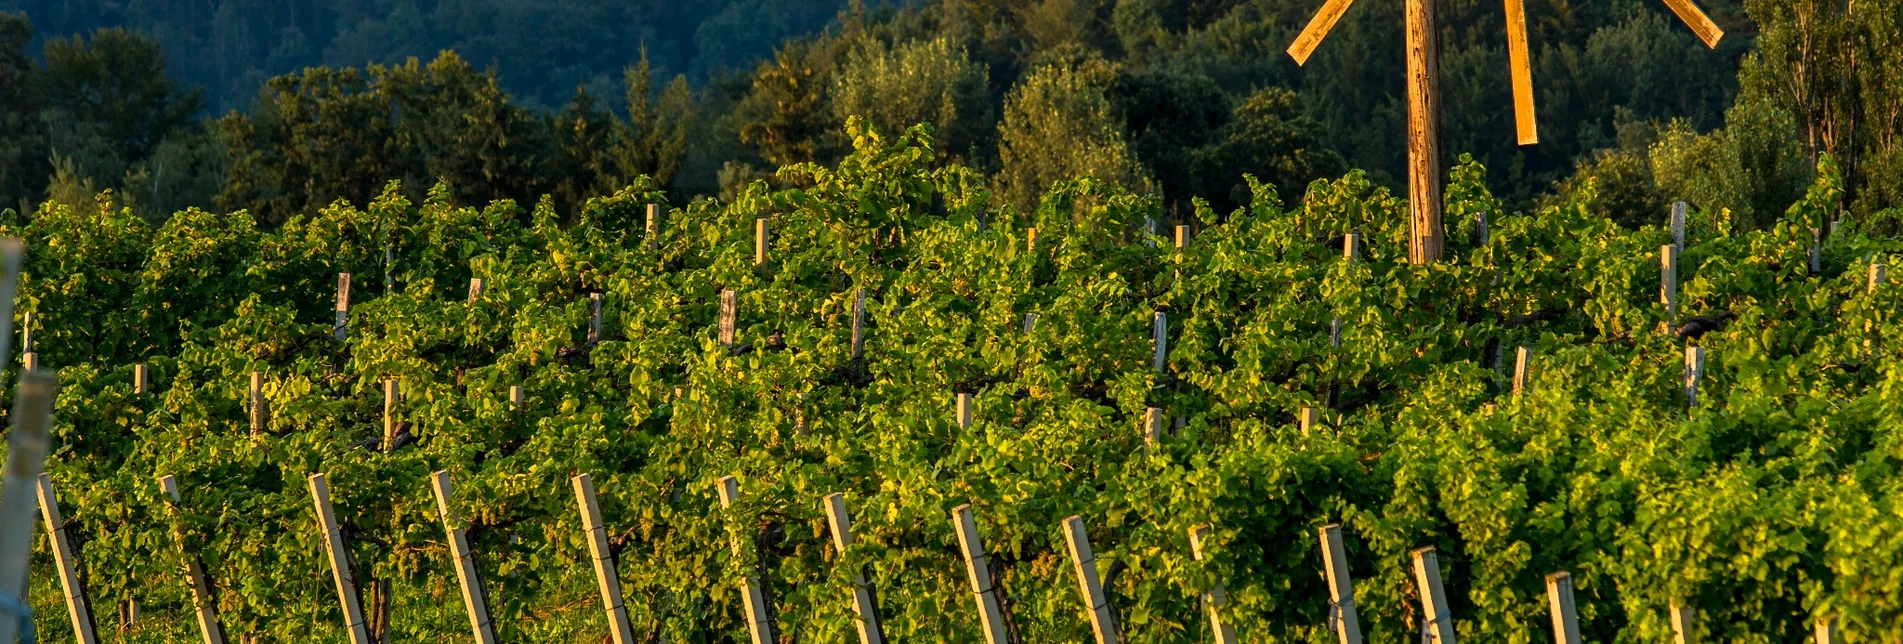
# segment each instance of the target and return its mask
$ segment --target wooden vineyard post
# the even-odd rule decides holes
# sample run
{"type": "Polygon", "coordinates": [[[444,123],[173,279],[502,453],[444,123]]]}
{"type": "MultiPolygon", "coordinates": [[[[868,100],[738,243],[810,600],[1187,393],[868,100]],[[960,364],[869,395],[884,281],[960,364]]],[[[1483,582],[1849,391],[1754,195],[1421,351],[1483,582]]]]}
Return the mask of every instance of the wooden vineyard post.
{"type": "MultiPolygon", "coordinates": [[[[30,559],[37,488],[49,444],[48,430],[58,379],[51,374],[29,371],[21,375],[16,390],[4,473],[4,485],[0,487],[0,597],[24,606],[27,574],[30,559]]],[[[0,642],[14,642],[25,620],[0,616],[0,642]]],[[[7,247],[8,279],[17,274],[18,249],[7,247]]],[[[0,301],[0,324],[11,325],[10,298],[9,294],[0,301]]],[[[6,329],[0,328],[0,360],[4,358],[6,329]]],[[[11,289],[11,284],[0,284],[0,292],[11,289]]]]}
{"type": "Polygon", "coordinates": [[[1147,407],[1145,413],[1143,424],[1144,429],[1143,433],[1146,446],[1154,447],[1159,441],[1165,423],[1163,410],[1156,407],[1147,407]]]}
{"type": "Polygon", "coordinates": [[[1438,73],[1438,30],[1434,2],[1430,0],[1405,0],[1405,14],[1408,120],[1408,163],[1410,227],[1410,261],[1415,264],[1435,263],[1441,260],[1443,245],[1439,128],[1440,108],[1438,73]]]}
{"type": "Polygon", "coordinates": [[[723,290],[720,294],[720,305],[718,319],[718,341],[721,346],[731,348],[735,342],[735,332],[737,321],[737,294],[731,290],[723,290]]]}
{"type": "Polygon", "coordinates": [[[33,315],[30,311],[22,314],[21,335],[21,349],[22,353],[32,353],[36,352],[35,340],[32,329],[33,323],[33,315]]]}
{"type": "Polygon", "coordinates": [[[1678,309],[1677,305],[1678,277],[1678,248],[1673,245],[1663,245],[1660,250],[1661,264],[1661,302],[1666,310],[1668,324],[1667,328],[1668,332],[1676,323],[1678,309]]]}
{"type": "MultiPolygon", "coordinates": [[[[774,644],[773,625],[768,616],[768,609],[759,578],[755,575],[749,575],[741,580],[740,588],[743,601],[743,609],[753,644],[774,644]]],[[[730,475],[718,479],[718,492],[723,509],[728,508],[736,501],[739,492],[736,478],[730,475]]],[[[735,555],[740,556],[743,541],[736,534],[732,541],[732,548],[735,555]]]]}
{"type": "Polygon", "coordinates": [[[756,266],[764,265],[768,262],[769,246],[769,226],[767,218],[756,218],[755,229],[754,262],[756,266]]]}
{"type": "MultiPolygon", "coordinates": [[[[1213,587],[1202,594],[1202,600],[1210,622],[1211,631],[1215,644],[1235,644],[1238,640],[1233,628],[1224,622],[1220,611],[1227,603],[1226,591],[1219,580],[1213,587]]],[[[1192,554],[1195,561],[1201,562],[1205,560],[1203,546],[1211,530],[1209,526],[1203,525],[1188,530],[1192,554]]]]}
{"type": "Polygon", "coordinates": [[[1166,362],[1168,347],[1167,328],[1168,330],[1167,317],[1163,311],[1154,312],[1152,329],[1153,335],[1153,370],[1160,376],[1164,374],[1167,366],[1166,362]]]}
{"type": "Polygon", "coordinates": [[[86,593],[78,574],[79,562],[67,534],[66,525],[59,508],[57,497],[49,475],[43,472],[37,478],[38,501],[50,543],[55,565],[60,578],[63,595],[77,640],[81,644],[97,644],[98,640],[86,593]]]}
{"type": "Polygon", "coordinates": [[[1681,253],[1684,249],[1687,233],[1687,203],[1683,201],[1676,201],[1672,205],[1669,223],[1669,228],[1675,250],[1681,253]]]}
{"type": "Polygon", "coordinates": [[[1026,334],[1031,333],[1035,327],[1039,316],[1035,313],[1026,313],[1024,318],[1023,331],[1026,334]]]}
{"type": "Polygon", "coordinates": [[[334,339],[340,342],[345,341],[348,336],[348,312],[350,295],[351,273],[339,273],[337,277],[335,319],[333,330],[334,339]]]}
{"type": "MultiPolygon", "coordinates": [[[[879,644],[883,641],[882,634],[870,590],[870,585],[862,569],[854,572],[852,602],[856,626],[861,644],[879,644]]],[[[842,493],[832,493],[823,498],[835,548],[842,553],[855,542],[851,532],[851,521],[842,493]]]]}
{"type": "Polygon", "coordinates": [[[1821,229],[1813,228],[1811,230],[1813,237],[1813,244],[1809,251],[1809,272],[1814,275],[1822,273],[1822,244],[1823,234],[1821,229]]]}
{"type": "Polygon", "coordinates": [[[1487,211],[1482,210],[1475,213],[1475,237],[1474,239],[1476,246],[1484,247],[1488,245],[1490,240],[1489,229],[1489,217],[1487,211]]]}
{"type": "Polygon", "coordinates": [[[518,386],[511,386],[509,393],[509,400],[512,412],[520,412],[523,408],[525,397],[523,387],[518,386]]]}
{"type": "Polygon", "coordinates": [[[452,507],[453,489],[448,472],[439,470],[432,474],[431,481],[440,516],[446,530],[450,549],[476,644],[495,644],[497,639],[486,604],[483,587],[473,552],[468,543],[465,530],[461,525],[462,521],[452,507]]]}
{"type": "Polygon", "coordinates": [[[150,392],[150,379],[148,366],[144,364],[138,364],[134,366],[134,377],[133,388],[135,394],[145,394],[150,392]]]}
{"type": "Polygon", "coordinates": [[[1009,644],[1004,628],[1002,609],[996,595],[992,577],[970,505],[964,504],[951,509],[951,515],[960,545],[960,552],[971,580],[981,628],[984,634],[986,644],[1009,644]]]}
{"type": "Polygon", "coordinates": [[[610,549],[604,520],[598,504],[591,476],[585,472],[571,478],[579,506],[581,518],[607,619],[613,644],[634,644],[635,640],[623,598],[614,557],[610,549]]]}
{"type": "Polygon", "coordinates": [[[1185,225],[1178,225],[1174,227],[1174,247],[1180,250],[1187,248],[1190,240],[1189,226],[1185,225]]]}
{"type": "Polygon", "coordinates": [[[590,308],[591,314],[587,337],[587,344],[593,344],[600,342],[602,338],[602,313],[603,297],[600,292],[590,293],[590,308]]]}
{"type": "Polygon", "coordinates": [[[1840,644],[1837,632],[1837,619],[1833,616],[1819,617],[1814,624],[1814,644],[1840,644]]]}
{"type": "Polygon", "coordinates": [[[1027,253],[1034,253],[1036,248],[1037,236],[1037,230],[1034,226],[1026,229],[1026,249],[1027,253]]]}
{"type": "Polygon", "coordinates": [[[1300,431],[1304,436],[1309,435],[1311,431],[1321,426],[1319,409],[1312,407],[1303,407],[1298,410],[1297,419],[1300,431]]]}
{"type": "Polygon", "coordinates": [[[1348,567],[1339,524],[1329,524],[1318,529],[1329,592],[1330,609],[1329,628],[1337,633],[1339,644],[1362,644],[1362,637],[1359,627],[1357,609],[1354,600],[1352,579],[1348,567]]]}
{"type": "Polygon", "coordinates": [[[385,380],[383,384],[384,404],[383,422],[384,426],[383,441],[382,447],[386,453],[394,451],[396,436],[398,432],[397,407],[400,394],[400,379],[393,378],[385,380]]]}
{"type": "Polygon", "coordinates": [[[1121,640],[1110,607],[1102,588],[1091,547],[1081,518],[1074,515],[1063,520],[1066,543],[1074,570],[1080,585],[1080,591],[1098,644],[1116,644],[1121,640]]]}
{"type": "Polygon", "coordinates": [[[1705,351],[1703,347],[1686,347],[1685,354],[1684,389],[1688,407],[1695,408],[1698,402],[1699,385],[1705,370],[1705,351]]]}
{"type": "Polygon", "coordinates": [[[1670,601],[1668,609],[1668,615],[1674,635],[1674,644],[1692,644],[1696,641],[1695,626],[1695,613],[1693,609],[1681,606],[1680,600],[1675,598],[1670,601]]]}
{"type": "Polygon", "coordinates": [[[254,371],[250,373],[249,388],[249,415],[251,435],[255,438],[263,434],[266,426],[266,412],[263,392],[264,374],[258,371],[254,371]]]}
{"type": "MultiPolygon", "coordinates": [[[[188,551],[182,533],[175,524],[173,534],[184,560],[184,571],[187,583],[192,595],[193,610],[205,644],[224,644],[223,628],[218,622],[217,604],[211,590],[211,585],[200,558],[188,551]]],[[[171,475],[164,475],[159,480],[161,489],[169,501],[168,508],[176,521],[181,497],[175,478],[171,475]]]]}
{"type": "MultiPolygon", "coordinates": [[[[1355,262],[1361,248],[1360,235],[1356,232],[1349,232],[1344,235],[1343,242],[1343,257],[1344,261],[1351,264],[1355,262]]],[[[1331,321],[1330,332],[1330,342],[1332,347],[1337,348],[1341,347],[1341,333],[1345,324],[1341,317],[1337,316],[1331,321]]]]}
{"type": "Polygon", "coordinates": [[[1455,636],[1452,619],[1442,585],[1436,549],[1431,546],[1410,551],[1424,614],[1423,631],[1436,644],[1455,644],[1455,636]]]}
{"type": "Polygon", "coordinates": [[[646,238],[645,245],[648,250],[653,251],[659,249],[659,238],[661,230],[661,214],[659,204],[647,204],[645,215],[646,238]]]}
{"type": "Polygon", "coordinates": [[[1532,354],[1530,348],[1522,346],[1517,348],[1512,386],[1512,393],[1517,396],[1523,393],[1530,384],[1532,354]]]}
{"type": "Polygon", "coordinates": [[[1556,644],[1581,644],[1582,640],[1576,612],[1572,582],[1569,573],[1562,571],[1549,574],[1545,578],[1554,637],[1556,644]]]}
{"type": "Polygon", "coordinates": [[[964,429],[971,427],[973,419],[973,394],[967,393],[956,393],[955,416],[959,428],[964,429]]]}
{"type": "Polygon", "coordinates": [[[1870,266],[1868,280],[1868,291],[1874,292],[1887,281],[1887,269],[1885,265],[1879,264],[1870,266]]]}
{"type": "Polygon", "coordinates": [[[22,359],[22,369],[25,371],[40,371],[40,366],[38,357],[36,352],[24,352],[21,357],[22,359]]]}
{"type": "Polygon", "coordinates": [[[865,291],[864,287],[858,287],[855,292],[852,313],[851,348],[851,358],[855,360],[862,358],[865,335],[865,291]]]}
{"type": "Polygon", "coordinates": [[[333,571],[333,576],[341,603],[350,644],[371,644],[369,633],[363,614],[349,554],[333,511],[325,475],[321,473],[313,473],[307,479],[312,496],[325,549],[333,571]]]}
{"type": "Polygon", "coordinates": [[[477,302],[485,292],[486,288],[485,280],[480,278],[471,278],[469,284],[467,302],[473,304],[477,302]]]}

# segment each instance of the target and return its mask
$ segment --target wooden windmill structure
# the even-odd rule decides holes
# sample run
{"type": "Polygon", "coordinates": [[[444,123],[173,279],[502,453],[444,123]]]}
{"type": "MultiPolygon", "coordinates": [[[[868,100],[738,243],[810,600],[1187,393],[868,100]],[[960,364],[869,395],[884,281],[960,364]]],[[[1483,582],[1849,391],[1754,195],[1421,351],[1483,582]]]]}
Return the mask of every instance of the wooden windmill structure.
{"type": "MultiPolygon", "coordinates": [[[[1444,244],[1439,138],[1438,29],[1433,0],[1405,0],[1409,145],[1410,261],[1417,264],[1439,262],[1444,244]]],[[[1520,145],[1532,145],[1538,142],[1524,11],[1524,0],[1504,0],[1517,130],[1520,145]]],[[[1287,51],[1300,66],[1304,63],[1354,0],[1327,0],[1287,51]]],[[[1709,47],[1715,47],[1724,33],[1690,0],[1662,0],[1709,47]]]]}

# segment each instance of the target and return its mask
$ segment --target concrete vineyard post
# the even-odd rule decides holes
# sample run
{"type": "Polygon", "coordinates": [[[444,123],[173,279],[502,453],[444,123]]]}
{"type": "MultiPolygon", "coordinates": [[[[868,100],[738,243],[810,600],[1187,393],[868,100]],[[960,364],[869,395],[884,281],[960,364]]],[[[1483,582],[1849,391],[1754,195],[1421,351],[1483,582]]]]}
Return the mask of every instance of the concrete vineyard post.
{"type": "Polygon", "coordinates": [[[1698,402],[1699,386],[1705,371],[1706,357],[1704,347],[1687,347],[1685,351],[1684,391],[1688,407],[1696,407],[1698,402]]]}
{"type": "Polygon", "coordinates": [[[862,358],[865,335],[865,290],[862,286],[855,290],[852,313],[851,344],[851,358],[856,360],[862,358]]]}
{"type": "Polygon", "coordinates": [[[1833,616],[1818,618],[1813,626],[1814,644],[1841,644],[1837,632],[1837,619],[1833,616]]]}
{"type": "MultiPolygon", "coordinates": [[[[740,588],[743,601],[743,609],[749,628],[752,644],[774,644],[773,625],[768,616],[768,610],[760,579],[755,575],[748,575],[741,580],[740,588]]],[[[739,492],[736,478],[730,475],[718,479],[718,491],[723,509],[728,508],[736,501],[739,492]]],[[[731,546],[736,556],[741,553],[742,541],[738,535],[734,535],[731,546]]]]}
{"type": "Polygon", "coordinates": [[[1344,328],[1344,322],[1340,317],[1336,317],[1331,321],[1330,334],[1330,343],[1333,348],[1340,348],[1342,343],[1342,332],[1344,328]]]}
{"type": "Polygon", "coordinates": [[[1153,337],[1153,370],[1159,375],[1165,374],[1168,345],[1167,331],[1168,327],[1166,313],[1159,311],[1154,313],[1152,329],[1153,337]]]}
{"type": "Polygon", "coordinates": [[[42,472],[37,478],[37,488],[40,510],[49,539],[56,569],[59,576],[65,602],[77,641],[81,644],[97,644],[98,640],[88,601],[78,573],[80,563],[68,537],[66,527],[49,474],[42,472]]]}
{"type": "Polygon", "coordinates": [[[1821,229],[1812,228],[1813,242],[1809,252],[1809,272],[1814,275],[1822,273],[1822,244],[1823,234],[1821,229]]]}
{"type": "Polygon", "coordinates": [[[1146,216],[1144,220],[1143,232],[1144,242],[1148,248],[1156,248],[1156,243],[1155,239],[1157,232],[1157,220],[1152,216],[1146,216]]]}
{"type": "Polygon", "coordinates": [[[1102,588],[1091,547],[1081,518],[1074,515],[1063,520],[1063,526],[1066,544],[1097,644],[1117,644],[1121,640],[1111,613],[1111,608],[1102,588]]]}
{"type": "Polygon", "coordinates": [[[1679,599],[1673,598],[1668,607],[1668,615],[1674,636],[1674,644],[1694,644],[1697,640],[1695,632],[1695,613],[1693,609],[1682,606],[1679,599]]]}
{"type": "Polygon", "coordinates": [[[1663,245],[1660,250],[1661,264],[1661,302],[1666,310],[1669,332],[1671,325],[1676,323],[1677,315],[1678,267],[1678,249],[1672,245],[1663,245]]]}
{"type": "Polygon", "coordinates": [[[1512,384],[1512,393],[1517,396],[1523,393],[1530,386],[1532,351],[1527,347],[1517,347],[1512,384]]]}
{"type": "Polygon", "coordinates": [[[485,280],[478,278],[470,278],[469,285],[467,302],[473,304],[477,302],[482,296],[486,289],[486,285],[485,280]]]}
{"type": "Polygon", "coordinates": [[[1362,636],[1359,628],[1358,615],[1354,599],[1352,580],[1349,571],[1339,524],[1330,524],[1318,528],[1330,597],[1330,629],[1336,632],[1339,644],[1362,644],[1362,636]]]}
{"type": "Polygon", "coordinates": [[[1487,211],[1483,210],[1475,213],[1475,237],[1474,239],[1476,246],[1484,247],[1488,245],[1490,240],[1489,229],[1489,219],[1487,211]]]}
{"type": "Polygon", "coordinates": [[[1576,612],[1572,583],[1569,573],[1562,571],[1550,574],[1545,577],[1553,632],[1556,644],[1581,644],[1582,640],[1576,612]]]}
{"type": "Polygon", "coordinates": [[[1682,252],[1685,247],[1687,232],[1687,216],[1688,204],[1683,201],[1677,201],[1672,204],[1669,222],[1669,228],[1675,250],[1682,252]]]}
{"type": "Polygon", "coordinates": [[[1436,548],[1430,546],[1416,549],[1411,552],[1417,587],[1422,603],[1424,619],[1423,624],[1424,631],[1435,644],[1455,644],[1455,636],[1452,619],[1441,581],[1436,548]]]}
{"type": "Polygon", "coordinates": [[[453,508],[453,487],[447,471],[436,471],[430,476],[440,518],[444,525],[463,598],[470,622],[475,642],[479,644],[496,644],[497,638],[486,604],[483,587],[474,554],[468,543],[465,529],[461,525],[461,520],[453,508]]]}
{"type": "Polygon", "coordinates": [[[1160,440],[1165,421],[1163,410],[1156,407],[1147,407],[1143,421],[1143,436],[1147,446],[1155,446],[1160,440]]]}
{"type": "Polygon", "coordinates": [[[148,367],[144,364],[138,364],[134,366],[134,383],[133,385],[135,394],[145,394],[150,392],[150,380],[148,367]]]}
{"type": "MultiPolygon", "coordinates": [[[[211,590],[211,585],[200,558],[188,551],[182,534],[175,524],[173,535],[184,561],[184,571],[188,587],[192,595],[193,611],[205,644],[224,644],[223,628],[218,621],[217,604],[211,590]]],[[[159,479],[161,490],[169,501],[168,508],[176,521],[181,497],[175,478],[171,475],[164,475],[159,479]]]]}
{"type": "Polygon", "coordinates": [[[384,404],[383,422],[384,426],[383,441],[382,447],[386,453],[394,450],[398,424],[397,419],[397,407],[400,394],[400,379],[385,379],[383,384],[384,404]]]}
{"type": "Polygon", "coordinates": [[[602,338],[602,311],[603,297],[600,292],[590,293],[589,299],[590,303],[590,320],[587,337],[587,343],[592,344],[600,342],[602,338]]]}
{"type": "Polygon", "coordinates": [[[1438,77],[1438,30],[1434,2],[1430,0],[1405,0],[1405,16],[1408,117],[1408,148],[1410,232],[1410,261],[1415,264],[1435,263],[1441,260],[1443,248],[1442,204],[1439,128],[1441,113],[1438,77]]]}
{"type": "Polygon", "coordinates": [[[967,393],[956,393],[955,414],[957,425],[962,429],[971,427],[973,417],[973,394],[967,393]]]}
{"type": "Polygon", "coordinates": [[[755,228],[754,262],[756,266],[765,265],[768,261],[769,245],[769,226],[767,218],[756,218],[755,228]]]}
{"type": "MultiPolygon", "coordinates": [[[[1214,586],[1202,594],[1202,600],[1210,622],[1211,631],[1215,644],[1236,644],[1238,640],[1233,628],[1224,622],[1221,615],[1221,610],[1227,603],[1226,591],[1219,580],[1214,586]]],[[[1211,531],[1209,526],[1205,525],[1189,529],[1189,536],[1193,560],[1200,562],[1205,561],[1204,544],[1211,531]]]]}
{"type": "Polygon", "coordinates": [[[341,342],[348,338],[348,312],[350,297],[351,273],[339,273],[337,278],[336,293],[335,321],[333,329],[334,339],[341,342]]]}
{"type": "Polygon", "coordinates": [[[604,518],[599,508],[591,475],[582,472],[571,479],[579,507],[583,527],[597,581],[613,644],[635,644],[634,635],[624,602],[615,561],[608,541],[604,518]]]}
{"type": "Polygon", "coordinates": [[[1003,613],[997,598],[988,564],[970,505],[966,504],[952,509],[951,516],[958,538],[962,557],[971,582],[980,622],[986,644],[1010,644],[1004,630],[1003,613]]]}
{"type": "MultiPolygon", "coordinates": [[[[855,623],[861,644],[880,644],[883,640],[875,607],[872,600],[869,583],[862,569],[854,572],[853,580],[852,605],[855,616],[855,623]]],[[[851,521],[842,493],[832,493],[823,498],[835,549],[842,553],[855,542],[851,532],[851,521]]]]}
{"type": "Polygon", "coordinates": [[[254,370],[250,375],[249,385],[250,429],[253,437],[259,436],[264,432],[266,424],[266,413],[263,393],[264,373],[254,370]]]}
{"type": "Polygon", "coordinates": [[[342,608],[350,644],[372,644],[364,617],[348,552],[333,511],[325,475],[321,473],[313,473],[307,479],[312,496],[326,553],[330,563],[342,608]]]}
{"type": "Polygon", "coordinates": [[[646,207],[645,218],[646,238],[645,243],[647,250],[653,251],[659,249],[659,238],[661,230],[661,214],[659,204],[648,204],[646,207]]]}
{"type": "Polygon", "coordinates": [[[737,321],[737,294],[731,290],[723,290],[720,295],[717,338],[720,345],[731,349],[735,342],[735,332],[737,321]]]}

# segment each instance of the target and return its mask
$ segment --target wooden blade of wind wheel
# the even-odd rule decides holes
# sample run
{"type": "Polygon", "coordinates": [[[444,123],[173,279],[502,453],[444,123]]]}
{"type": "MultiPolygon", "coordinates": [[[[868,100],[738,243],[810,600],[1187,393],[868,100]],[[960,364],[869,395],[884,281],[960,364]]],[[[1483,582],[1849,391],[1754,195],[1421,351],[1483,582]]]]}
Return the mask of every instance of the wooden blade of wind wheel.
{"type": "Polygon", "coordinates": [[[1692,0],[1664,0],[1670,9],[1710,48],[1715,48],[1724,33],[1709,17],[1694,4],[1692,0]]]}
{"type": "Polygon", "coordinates": [[[1304,65],[1306,61],[1354,0],[1328,0],[1318,11],[1287,51],[1299,65],[1304,65]]]}
{"type": "Polygon", "coordinates": [[[1532,83],[1524,7],[1524,0],[1505,0],[1505,7],[1507,27],[1507,39],[1518,140],[1519,145],[1525,146],[1538,144],[1535,104],[1532,83]]]}

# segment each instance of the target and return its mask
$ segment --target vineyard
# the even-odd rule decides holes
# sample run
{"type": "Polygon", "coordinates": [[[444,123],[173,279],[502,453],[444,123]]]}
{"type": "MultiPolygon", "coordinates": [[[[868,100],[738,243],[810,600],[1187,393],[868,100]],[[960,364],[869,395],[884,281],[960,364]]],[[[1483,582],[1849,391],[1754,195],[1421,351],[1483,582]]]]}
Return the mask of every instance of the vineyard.
{"type": "MultiPolygon", "coordinates": [[[[1242,642],[1337,642],[1319,528],[1337,522],[1360,631],[1368,642],[1419,639],[1424,613],[1413,550],[1434,546],[1451,627],[1464,642],[1551,642],[1547,574],[1568,571],[1585,641],[1668,642],[1677,626],[1703,642],[1796,642],[1831,622],[1844,642],[1903,640],[1903,296],[1882,277],[1903,246],[1835,218],[1837,179],[1827,160],[1809,194],[1766,230],[1735,228],[1728,212],[1697,209],[1634,231],[1595,215],[1593,197],[1524,215],[1501,212],[1477,163],[1457,165],[1446,193],[1447,262],[1409,265],[1407,204],[1356,172],[1291,195],[1257,183],[1246,209],[1167,217],[1156,200],[1084,180],[1057,183],[1031,212],[997,208],[976,171],[939,163],[922,129],[888,141],[853,128],[854,152],[835,167],[792,165],[732,201],[671,206],[643,183],[565,214],[550,204],[455,205],[444,188],[413,204],[394,188],[362,208],[344,202],[264,231],[246,215],[184,211],[155,227],[124,211],[54,207],[0,221],[0,234],[28,243],[19,306],[34,361],[60,378],[47,468],[102,642],[203,642],[185,567],[196,557],[231,642],[346,642],[350,602],[386,641],[464,641],[472,632],[458,562],[468,560],[500,642],[598,642],[611,631],[589,542],[600,533],[636,642],[745,642],[762,615],[779,642],[857,642],[861,603],[889,641],[985,642],[987,597],[1011,642],[1091,642],[1095,618],[1130,642],[1220,642],[1210,612],[1242,642]],[[592,533],[578,504],[576,474],[591,479],[603,530],[592,533]],[[1073,536],[1088,537],[1082,564],[1101,581],[1101,605],[1081,593],[1073,536]],[[326,541],[334,534],[356,590],[341,599],[326,541]],[[323,473],[337,530],[322,530],[310,476],[323,473]],[[976,595],[966,555],[981,546],[990,574],[976,595]],[[965,543],[953,511],[967,504],[979,543],[965,543]],[[828,507],[850,514],[850,538],[836,539],[828,507]],[[137,622],[121,631],[114,608],[135,604],[137,622]],[[454,483],[440,508],[433,472],[454,483]]],[[[30,597],[43,641],[74,640],[46,530],[37,528],[30,597]]]]}

